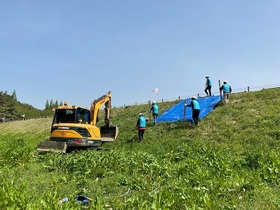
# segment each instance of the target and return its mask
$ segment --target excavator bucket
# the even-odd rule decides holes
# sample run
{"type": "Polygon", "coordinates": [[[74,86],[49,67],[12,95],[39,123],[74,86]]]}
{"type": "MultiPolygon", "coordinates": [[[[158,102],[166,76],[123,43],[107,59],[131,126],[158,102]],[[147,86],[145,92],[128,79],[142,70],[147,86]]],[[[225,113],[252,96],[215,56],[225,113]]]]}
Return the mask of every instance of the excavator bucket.
{"type": "Polygon", "coordinates": [[[100,129],[101,137],[103,142],[110,142],[115,141],[118,135],[119,131],[119,130],[117,126],[102,126],[100,129]]]}
{"type": "Polygon", "coordinates": [[[66,153],[67,146],[65,142],[46,141],[44,141],[40,143],[37,148],[37,151],[42,152],[50,152],[48,151],[61,152],[66,153]]]}

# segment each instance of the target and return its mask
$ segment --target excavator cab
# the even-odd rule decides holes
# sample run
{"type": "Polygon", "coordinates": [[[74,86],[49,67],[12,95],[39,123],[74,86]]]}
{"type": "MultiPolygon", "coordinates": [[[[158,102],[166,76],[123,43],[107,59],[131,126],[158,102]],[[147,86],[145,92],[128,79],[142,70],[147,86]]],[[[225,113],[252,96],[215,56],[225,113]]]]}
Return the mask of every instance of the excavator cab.
{"type": "Polygon", "coordinates": [[[81,107],[71,106],[73,107],[62,109],[57,109],[54,116],[53,123],[53,124],[64,123],[75,123],[90,124],[90,111],[87,109],[81,107]]]}

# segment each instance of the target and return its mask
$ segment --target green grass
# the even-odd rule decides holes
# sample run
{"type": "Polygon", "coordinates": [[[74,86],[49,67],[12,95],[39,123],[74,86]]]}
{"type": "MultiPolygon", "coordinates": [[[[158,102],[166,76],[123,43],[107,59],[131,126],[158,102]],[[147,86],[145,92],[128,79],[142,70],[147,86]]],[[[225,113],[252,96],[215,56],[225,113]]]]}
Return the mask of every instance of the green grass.
{"type": "MultiPolygon", "coordinates": [[[[137,143],[137,133],[135,126],[139,111],[149,118],[149,105],[140,105],[113,109],[113,123],[119,127],[120,133],[117,142],[103,144],[102,147],[109,148],[109,151],[81,151],[68,154],[37,154],[36,147],[40,141],[48,138],[50,130],[51,118],[12,122],[0,124],[0,180],[0,209],[78,209],[80,205],[75,202],[74,197],[80,194],[86,195],[94,199],[88,209],[106,209],[110,207],[114,209],[245,209],[280,209],[280,157],[279,153],[280,127],[280,89],[276,88],[247,93],[232,94],[229,104],[225,106],[219,105],[205,118],[200,123],[198,127],[193,126],[190,122],[160,123],[152,128],[150,120],[144,139],[141,143],[137,143]],[[70,201],[59,206],[58,201],[67,196],[70,201]]],[[[173,105],[176,101],[159,103],[161,112],[173,105]]]]}

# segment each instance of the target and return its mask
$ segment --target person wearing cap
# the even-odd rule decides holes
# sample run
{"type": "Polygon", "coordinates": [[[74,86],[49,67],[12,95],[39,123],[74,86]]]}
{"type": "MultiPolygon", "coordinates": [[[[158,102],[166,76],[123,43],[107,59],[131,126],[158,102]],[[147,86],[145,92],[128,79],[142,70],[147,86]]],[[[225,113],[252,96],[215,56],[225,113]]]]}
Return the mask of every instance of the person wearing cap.
{"type": "Polygon", "coordinates": [[[189,105],[186,105],[192,107],[192,117],[195,124],[196,125],[198,125],[200,110],[200,106],[194,95],[191,99],[191,101],[189,105]]]}
{"type": "Polygon", "coordinates": [[[146,129],[146,123],[148,120],[144,117],[142,113],[139,113],[139,115],[136,126],[138,129],[138,141],[142,141],[144,137],[144,133],[146,129]]]}
{"type": "Polygon", "coordinates": [[[158,117],[159,110],[158,106],[154,100],[152,103],[152,105],[150,111],[151,113],[152,111],[153,119],[153,124],[155,127],[157,117],[158,117]]]}
{"type": "Polygon", "coordinates": [[[220,91],[223,91],[224,97],[224,102],[226,105],[229,101],[229,97],[231,92],[232,92],[232,88],[231,87],[227,82],[228,81],[224,81],[223,85],[220,87],[220,91]]]}
{"type": "Polygon", "coordinates": [[[205,90],[204,90],[207,95],[208,97],[208,95],[211,96],[212,81],[210,80],[208,75],[204,78],[206,78],[205,90]]]}

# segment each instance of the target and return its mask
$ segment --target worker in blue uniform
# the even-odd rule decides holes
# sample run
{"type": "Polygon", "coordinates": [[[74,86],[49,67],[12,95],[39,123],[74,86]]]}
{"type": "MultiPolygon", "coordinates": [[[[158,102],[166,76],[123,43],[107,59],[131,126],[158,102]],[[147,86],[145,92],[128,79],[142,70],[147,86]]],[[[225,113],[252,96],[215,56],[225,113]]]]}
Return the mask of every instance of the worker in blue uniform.
{"type": "Polygon", "coordinates": [[[228,81],[224,81],[223,85],[220,87],[220,91],[223,91],[224,97],[224,102],[226,105],[229,101],[229,97],[232,91],[232,90],[231,86],[226,82],[228,81]]]}
{"type": "Polygon", "coordinates": [[[206,77],[206,79],[205,90],[204,90],[207,95],[207,96],[211,96],[212,94],[211,95],[212,82],[209,78],[208,74],[206,77]]]}
{"type": "Polygon", "coordinates": [[[159,110],[159,108],[155,101],[153,101],[152,104],[150,111],[151,113],[152,111],[153,119],[153,125],[155,126],[156,125],[156,121],[158,116],[159,110]]]}
{"type": "Polygon", "coordinates": [[[136,124],[138,131],[138,141],[142,141],[144,137],[144,133],[146,129],[146,125],[148,120],[144,117],[142,113],[139,113],[139,116],[136,124]]]}
{"type": "Polygon", "coordinates": [[[191,99],[191,101],[189,105],[186,106],[190,106],[192,109],[192,117],[195,124],[196,125],[198,125],[200,110],[200,106],[194,95],[191,99]]]}

